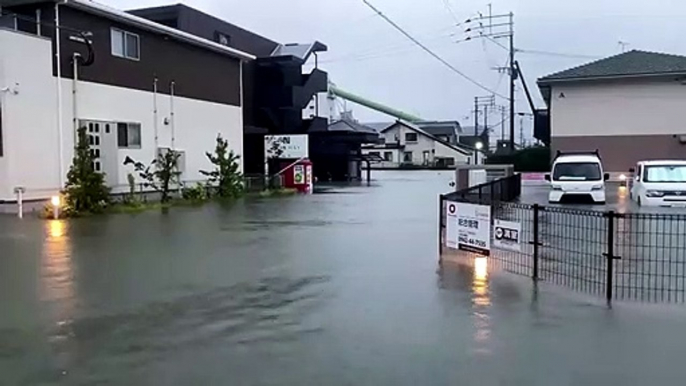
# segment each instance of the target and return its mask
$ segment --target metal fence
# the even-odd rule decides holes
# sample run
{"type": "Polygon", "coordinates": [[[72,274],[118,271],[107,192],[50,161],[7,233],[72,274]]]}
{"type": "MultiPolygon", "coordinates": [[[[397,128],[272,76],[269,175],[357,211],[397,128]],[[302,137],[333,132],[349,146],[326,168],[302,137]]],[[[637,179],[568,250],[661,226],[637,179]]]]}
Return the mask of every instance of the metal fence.
{"type": "Polygon", "coordinates": [[[619,213],[524,204],[506,201],[515,199],[509,194],[498,194],[498,192],[516,192],[522,187],[516,179],[493,181],[501,188],[493,188],[496,194],[483,194],[492,188],[483,186],[441,196],[439,244],[441,249],[445,247],[446,218],[445,203],[449,201],[476,203],[491,206],[493,219],[517,222],[521,224],[520,251],[491,248],[490,258],[496,261],[503,270],[569,288],[576,291],[605,297],[609,300],[631,300],[655,302],[686,302],[686,215],[666,214],[619,213]]]}

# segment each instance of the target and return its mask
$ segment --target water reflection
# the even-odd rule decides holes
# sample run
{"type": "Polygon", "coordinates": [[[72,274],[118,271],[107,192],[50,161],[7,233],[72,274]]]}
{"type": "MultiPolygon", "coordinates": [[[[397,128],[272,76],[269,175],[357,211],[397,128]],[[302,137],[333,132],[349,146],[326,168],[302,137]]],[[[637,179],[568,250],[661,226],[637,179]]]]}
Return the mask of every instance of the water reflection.
{"type": "Polygon", "coordinates": [[[489,312],[491,304],[491,291],[489,280],[489,260],[485,257],[462,256],[452,256],[444,260],[439,271],[441,288],[461,291],[466,290],[470,292],[471,314],[473,322],[473,331],[474,351],[479,354],[491,354],[490,344],[492,332],[492,324],[489,312]]]}
{"type": "Polygon", "coordinates": [[[68,223],[64,220],[51,220],[45,222],[45,230],[46,236],[43,247],[43,252],[41,258],[41,300],[48,302],[58,321],[68,320],[72,317],[74,309],[74,281],[73,262],[71,256],[71,245],[68,233],[68,223]]]}
{"type": "Polygon", "coordinates": [[[490,306],[491,303],[488,282],[488,259],[485,257],[478,257],[473,260],[474,272],[472,284],[473,302],[476,307],[483,307],[490,306]]]}

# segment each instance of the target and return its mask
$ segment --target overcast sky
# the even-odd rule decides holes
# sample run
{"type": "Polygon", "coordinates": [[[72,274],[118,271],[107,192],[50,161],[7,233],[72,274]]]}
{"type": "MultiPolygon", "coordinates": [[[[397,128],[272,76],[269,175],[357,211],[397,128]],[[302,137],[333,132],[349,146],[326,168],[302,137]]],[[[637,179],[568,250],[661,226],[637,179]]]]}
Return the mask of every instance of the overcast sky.
{"type": "MultiPolygon", "coordinates": [[[[505,65],[507,52],[489,41],[476,40],[456,43],[466,37],[465,26],[456,26],[456,21],[463,21],[480,12],[488,14],[488,3],[492,4],[493,14],[515,12],[516,47],[522,50],[552,52],[571,56],[519,52],[517,56],[530,87],[541,105],[535,81],[538,77],[602,57],[622,52],[618,41],[629,42],[628,49],[640,49],[686,55],[686,41],[683,37],[686,6],[681,0],[547,0],[370,0],[380,10],[460,70],[489,88],[507,95],[507,80],[490,68],[505,65]]],[[[413,44],[379,17],[360,0],[183,0],[186,4],[282,43],[320,41],[328,45],[329,51],[320,56],[321,67],[328,71],[331,80],[343,89],[428,119],[452,119],[467,123],[475,96],[488,94],[452,72],[413,44]]],[[[99,0],[118,8],[126,9],[174,3],[179,0],[99,0]]],[[[363,121],[389,120],[386,116],[353,105],[355,117],[363,121]]],[[[520,87],[517,106],[519,111],[530,112],[520,87]]],[[[498,104],[506,104],[505,100],[499,99],[498,104]]]]}

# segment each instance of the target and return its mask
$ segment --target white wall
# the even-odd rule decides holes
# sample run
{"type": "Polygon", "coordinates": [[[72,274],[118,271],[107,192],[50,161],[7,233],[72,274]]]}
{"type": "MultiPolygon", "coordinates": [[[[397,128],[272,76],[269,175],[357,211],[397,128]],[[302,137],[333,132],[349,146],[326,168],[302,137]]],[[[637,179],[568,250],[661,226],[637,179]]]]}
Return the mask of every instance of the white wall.
{"type": "Polygon", "coordinates": [[[444,158],[454,158],[456,164],[468,164],[473,157],[469,152],[465,154],[441,143],[437,142],[435,145],[435,152],[434,156],[444,158]]]}
{"type": "MultiPolygon", "coordinates": [[[[404,152],[412,151],[412,163],[419,165],[424,164],[424,152],[429,151],[429,162],[433,164],[435,157],[450,158],[454,158],[456,164],[466,164],[471,154],[466,155],[454,149],[413,130],[403,125],[397,124],[383,134],[386,143],[396,143],[396,134],[400,140],[400,144],[405,146],[404,152]],[[405,139],[405,133],[417,133],[417,142],[407,142],[405,139]]],[[[400,151],[400,163],[404,162],[404,154],[400,151]]]]}
{"type": "MultiPolygon", "coordinates": [[[[52,75],[52,48],[49,40],[30,35],[0,30],[0,88],[9,87],[18,93],[0,92],[3,109],[3,128],[5,157],[0,157],[0,200],[14,200],[13,187],[24,186],[27,190],[26,199],[41,199],[49,197],[60,190],[57,112],[57,80],[52,75]]],[[[188,181],[204,180],[199,170],[212,168],[204,153],[213,150],[218,132],[228,141],[235,153],[242,155],[243,144],[242,111],[240,107],[175,97],[175,148],[186,152],[185,172],[181,179],[188,181]]],[[[141,124],[141,149],[118,149],[117,154],[119,167],[115,192],[127,191],[127,175],[133,168],[122,164],[127,155],[147,165],[155,157],[153,93],[79,81],[77,99],[78,115],[80,119],[117,122],[135,122],[141,124]]],[[[73,158],[74,138],[72,80],[62,79],[63,118],[63,174],[66,175],[73,158]]],[[[165,119],[170,117],[170,96],[158,95],[158,108],[159,147],[171,147],[171,126],[163,124],[165,119]]]]}
{"type": "Polygon", "coordinates": [[[0,93],[3,117],[4,155],[2,162],[4,166],[4,176],[0,175],[0,200],[14,200],[14,187],[22,186],[27,189],[27,198],[48,197],[59,190],[57,119],[57,104],[56,79],[52,75],[52,49],[50,40],[26,34],[0,30],[0,89],[10,89],[0,93]]]}
{"type": "Polygon", "coordinates": [[[557,137],[580,136],[686,134],[686,126],[681,123],[686,121],[686,86],[674,80],[656,80],[652,80],[593,83],[582,83],[574,85],[557,85],[552,87],[551,119],[552,135],[557,137]]]}
{"type": "MultiPolygon", "coordinates": [[[[78,87],[77,108],[80,119],[120,122],[135,122],[141,124],[141,149],[118,149],[118,184],[116,191],[126,190],[128,186],[127,177],[128,173],[133,173],[133,167],[122,165],[127,156],[148,165],[155,157],[156,147],[172,147],[172,133],[171,124],[165,124],[165,119],[171,120],[170,96],[158,94],[157,98],[158,110],[158,146],[155,145],[154,134],[153,93],[93,83],[79,82],[78,87]]],[[[186,152],[185,172],[182,176],[183,181],[198,181],[206,179],[198,170],[209,170],[213,167],[206,158],[205,152],[214,150],[217,134],[221,133],[223,138],[228,140],[232,150],[239,155],[243,153],[242,109],[238,107],[184,98],[174,97],[175,136],[174,149],[186,152]]],[[[73,81],[63,80],[64,109],[70,113],[73,105],[71,95],[73,81]]],[[[65,138],[65,149],[72,149],[74,142],[71,114],[65,117],[65,131],[69,133],[65,138]]],[[[69,152],[69,160],[73,153],[69,152]]]]}

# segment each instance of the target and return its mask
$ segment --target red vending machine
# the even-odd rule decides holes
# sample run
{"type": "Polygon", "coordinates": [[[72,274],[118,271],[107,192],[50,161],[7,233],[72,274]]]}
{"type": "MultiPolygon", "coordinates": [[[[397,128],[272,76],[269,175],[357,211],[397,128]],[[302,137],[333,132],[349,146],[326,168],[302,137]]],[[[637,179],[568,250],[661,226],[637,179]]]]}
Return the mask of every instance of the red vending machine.
{"type": "Polygon", "coordinates": [[[294,164],[284,172],[284,187],[294,189],[301,193],[306,193],[308,194],[313,192],[313,174],[312,161],[305,159],[294,164]]]}

